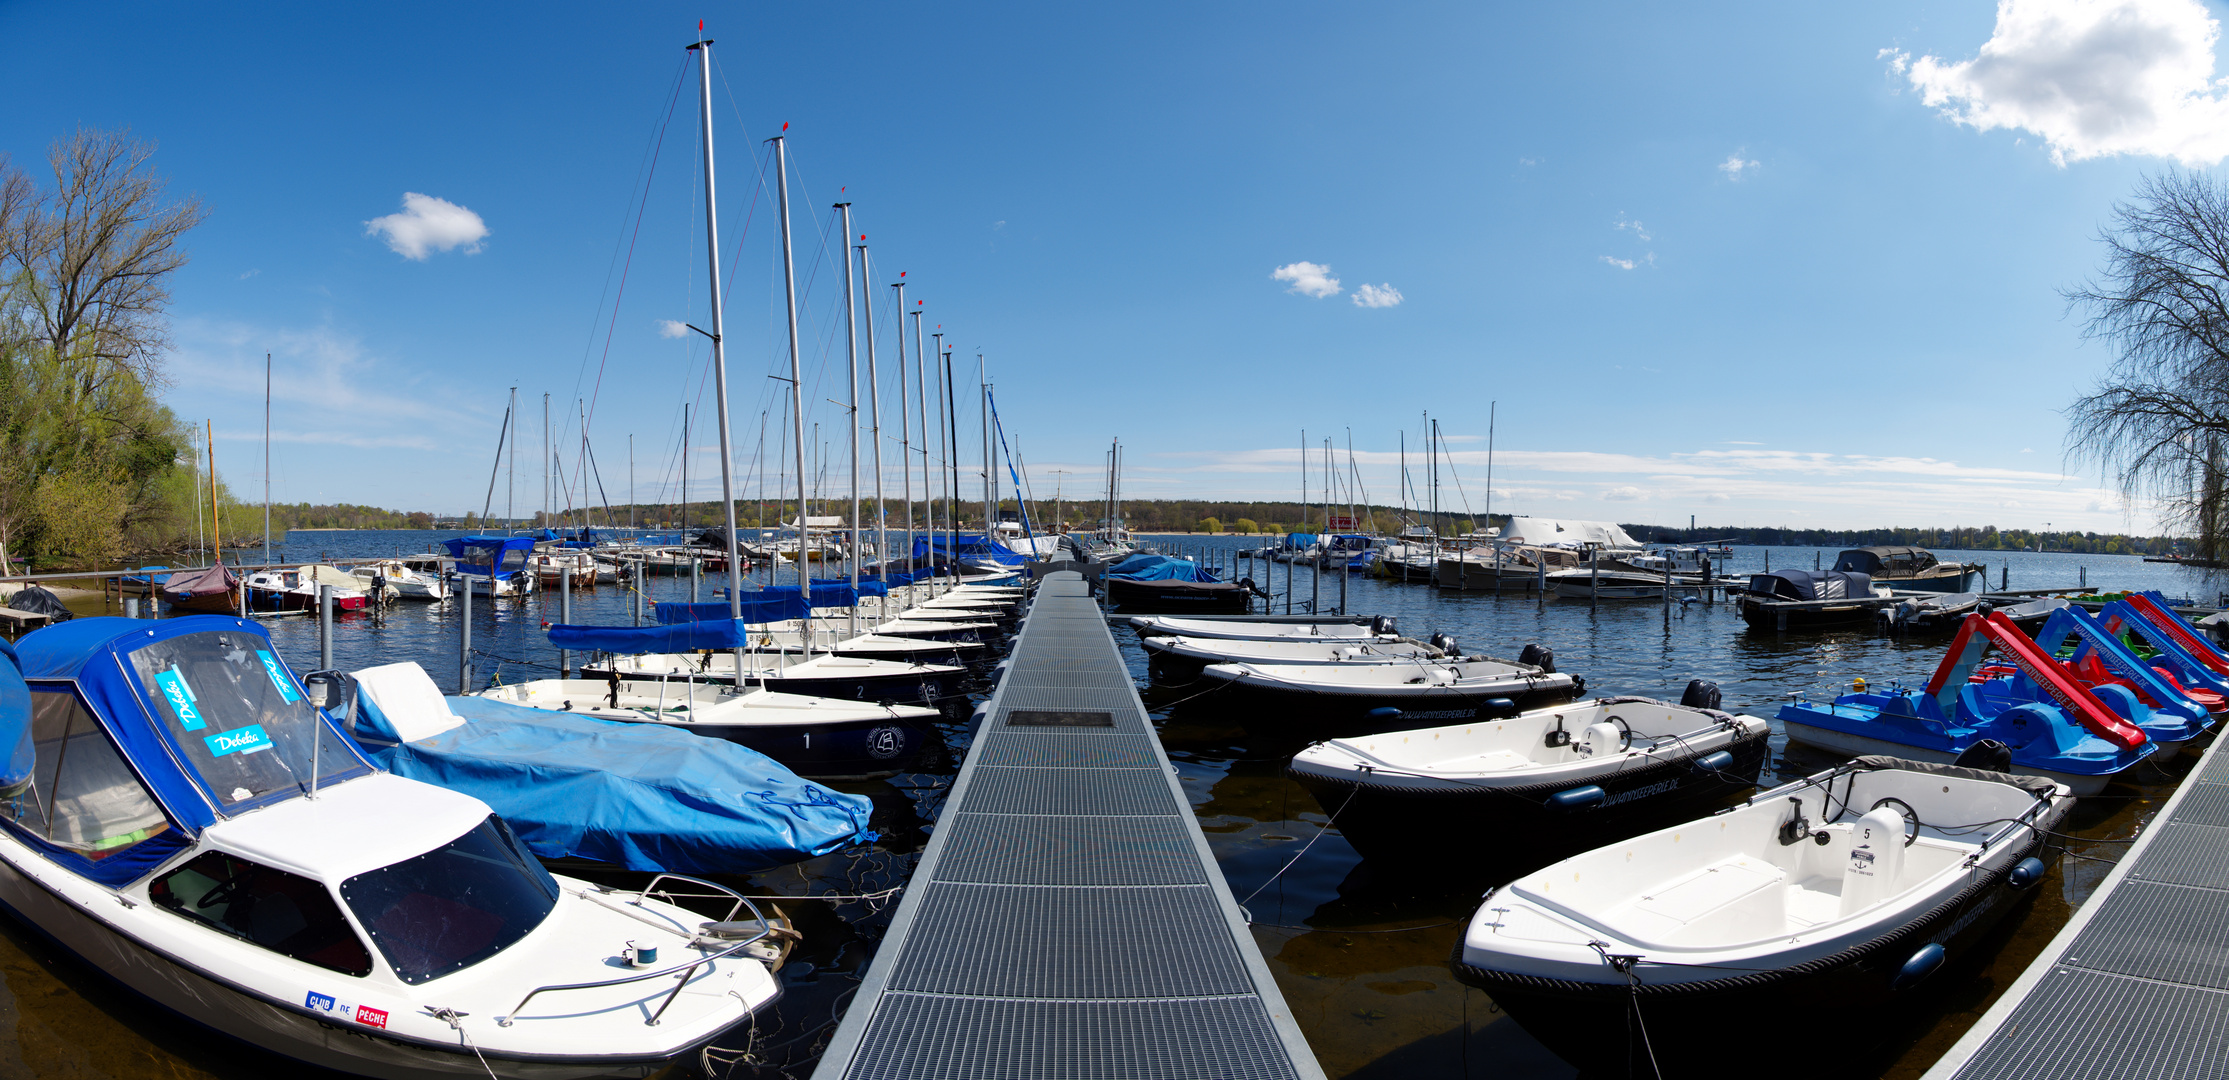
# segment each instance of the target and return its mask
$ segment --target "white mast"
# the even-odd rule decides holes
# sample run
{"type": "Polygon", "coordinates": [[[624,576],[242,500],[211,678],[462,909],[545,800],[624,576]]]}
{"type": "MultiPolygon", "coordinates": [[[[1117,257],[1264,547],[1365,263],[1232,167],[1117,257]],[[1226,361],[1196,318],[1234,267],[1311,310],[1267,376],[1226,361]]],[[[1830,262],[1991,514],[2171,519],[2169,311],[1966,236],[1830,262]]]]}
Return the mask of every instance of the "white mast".
{"type": "Polygon", "coordinates": [[[857,631],[861,531],[858,439],[859,427],[858,394],[857,300],[858,294],[853,262],[847,249],[852,227],[849,202],[834,204],[841,212],[843,230],[840,236],[839,253],[845,260],[845,326],[849,367],[849,391],[848,418],[851,504],[849,545],[850,583],[853,590],[853,601],[848,610],[848,633],[856,637],[857,631]]]}
{"type": "Polygon", "coordinates": [[[877,521],[875,548],[882,568],[880,574],[887,584],[888,561],[886,516],[883,493],[883,473],[879,421],[879,376],[874,319],[872,313],[871,271],[866,244],[858,245],[861,276],[861,301],[865,323],[869,371],[868,384],[870,411],[869,441],[873,449],[873,471],[874,505],[877,521]]]}
{"type": "MultiPolygon", "coordinates": [[[[910,555],[914,523],[911,495],[910,472],[910,413],[907,407],[907,386],[904,345],[904,319],[906,310],[903,301],[904,281],[892,284],[895,293],[896,329],[894,336],[898,351],[897,368],[899,378],[898,413],[901,423],[901,444],[900,459],[906,517],[906,530],[910,568],[910,555]]],[[[889,566],[889,552],[885,547],[880,554],[886,577],[889,566]]]]}
{"type": "Polygon", "coordinates": [[[799,542],[797,560],[799,582],[804,605],[802,628],[803,653],[809,657],[812,651],[812,613],[810,597],[810,572],[806,564],[804,513],[806,476],[804,459],[806,444],[802,411],[800,350],[796,308],[796,291],[790,217],[787,204],[786,141],[783,135],[770,139],[776,150],[778,204],[782,238],[784,277],[787,302],[789,348],[793,405],[792,425],[797,448],[796,475],[799,497],[799,542]]]}
{"type": "MultiPolygon", "coordinates": [[[[708,280],[710,293],[711,333],[721,466],[730,618],[741,618],[740,559],[732,477],[732,460],[727,383],[724,359],[724,319],[719,262],[709,61],[710,39],[701,38],[702,28],[700,21],[700,41],[688,48],[698,52],[700,71],[702,140],[707,234],[708,280]]],[[[734,651],[736,676],[740,688],[745,668],[744,650],[738,646],[734,651]]]]}

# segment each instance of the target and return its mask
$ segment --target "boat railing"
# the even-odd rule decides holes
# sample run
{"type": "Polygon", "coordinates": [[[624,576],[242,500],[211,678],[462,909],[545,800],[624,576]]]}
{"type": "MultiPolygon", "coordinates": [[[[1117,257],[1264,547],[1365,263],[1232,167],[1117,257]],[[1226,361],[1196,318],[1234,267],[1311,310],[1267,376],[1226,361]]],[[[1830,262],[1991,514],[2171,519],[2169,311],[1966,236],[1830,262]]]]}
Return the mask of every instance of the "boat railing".
{"type": "Polygon", "coordinates": [[[681,874],[659,873],[637,896],[638,900],[656,894],[663,895],[669,902],[678,898],[718,898],[714,895],[698,893],[675,893],[657,887],[668,879],[706,887],[734,900],[723,922],[731,921],[738,912],[748,907],[759,927],[758,932],[716,952],[665,969],[594,982],[542,985],[533,989],[506,1015],[494,1018],[499,1027],[510,1027],[528,1003],[541,993],[600,988],[651,980],[669,976],[678,976],[676,985],[646,1021],[646,1026],[657,1026],[662,1015],[687,985],[698,968],[734,955],[765,939],[774,932],[773,925],[749,897],[716,883],[681,874]]]}

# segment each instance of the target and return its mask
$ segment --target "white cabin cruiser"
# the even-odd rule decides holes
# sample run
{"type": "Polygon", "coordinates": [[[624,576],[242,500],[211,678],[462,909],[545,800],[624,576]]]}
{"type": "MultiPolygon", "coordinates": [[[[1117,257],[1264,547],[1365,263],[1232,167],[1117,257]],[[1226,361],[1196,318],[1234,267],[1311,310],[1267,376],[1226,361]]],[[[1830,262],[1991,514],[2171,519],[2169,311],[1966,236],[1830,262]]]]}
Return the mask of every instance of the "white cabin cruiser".
{"type": "MultiPolygon", "coordinates": [[[[1835,1031],[1834,1051],[1857,1055],[1888,1031],[1894,1008],[1949,959],[1957,959],[2044,876],[2053,850],[2046,842],[2075,802],[2068,789],[2047,780],[1883,757],[1861,757],[1848,764],[1760,793],[1743,806],[1592,850],[1546,867],[1489,893],[1471,919],[1453,966],[1461,981],[1485,990],[1529,1032],[1573,1065],[1601,1075],[1723,1075],[1731,1018],[1861,1016],[1868,1022],[1835,1031]]],[[[1801,1022],[1740,1028],[1738,1042],[1760,1051],[1785,1041],[1819,1039],[1817,1025],[1801,1022]]]]}
{"type": "Polygon", "coordinates": [[[649,1074],[743,1021],[779,994],[751,930],[729,937],[664,898],[657,879],[643,893],[622,894],[548,873],[479,800],[375,770],[319,709],[253,622],[219,615],[166,620],[80,619],[25,638],[18,660],[0,646],[0,742],[10,745],[0,806],[0,898],[12,914],[158,1006],[302,1062],[362,1075],[551,1078],[649,1074]]]}
{"type": "Polygon", "coordinates": [[[437,602],[447,600],[450,594],[449,584],[441,574],[423,572],[410,568],[403,560],[394,559],[354,566],[351,573],[368,591],[384,587],[386,594],[396,599],[416,601],[437,602]]]}

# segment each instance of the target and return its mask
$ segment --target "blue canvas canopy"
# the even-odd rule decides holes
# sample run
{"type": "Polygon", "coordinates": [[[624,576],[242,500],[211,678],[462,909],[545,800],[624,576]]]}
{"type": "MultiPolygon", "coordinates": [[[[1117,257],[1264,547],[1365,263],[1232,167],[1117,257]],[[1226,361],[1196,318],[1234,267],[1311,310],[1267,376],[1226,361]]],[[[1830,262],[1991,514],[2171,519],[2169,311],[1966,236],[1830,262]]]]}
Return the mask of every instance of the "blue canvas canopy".
{"type": "Polygon", "coordinates": [[[867,828],[872,802],[865,796],[840,793],[801,778],[760,753],[723,739],[653,724],[622,723],[468,697],[448,697],[445,704],[467,723],[413,742],[398,741],[393,723],[366,694],[358,717],[379,763],[394,773],[473,796],[491,805],[539,858],[584,857],[640,871],[695,873],[749,872],[822,855],[874,838],[867,828]]]}
{"type": "MultiPolygon", "coordinates": [[[[553,646],[564,649],[589,650],[628,655],[742,648],[749,644],[751,633],[749,620],[721,620],[636,627],[560,624],[549,627],[548,638],[553,646]]],[[[802,617],[803,607],[791,601],[794,614],[784,618],[802,617]]]]}
{"type": "MultiPolygon", "coordinates": [[[[220,819],[307,793],[313,760],[322,784],[337,783],[372,771],[358,747],[321,712],[308,704],[306,695],[260,625],[230,616],[198,615],[154,622],[110,617],[88,618],[46,628],[25,637],[16,648],[22,674],[32,693],[69,693],[110,738],[173,828],[114,853],[91,857],[26,836],[56,862],[86,876],[112,884],[133,880],[220,819]]],[[[0,745],[6,745],[8,709],[0,705],[0,745]]]]}
{"type": "Polygon", "coordinates": [[[1301,550],[1315,544],[1319,541],[1318,534],[1294,532],[1286,535],[1283,546],[1288,550],[1301,550]]]}
{"type": "Polygon", "coordinates": [[[993,561],[1005,565],[1019,566],[1026,561],[1025,557],[996,542],[980,536],[961,536],[956,539],[950,534],[940,534],[933,536],[915,536],[911,553],[916,560],[928,557],[933,551],[955,559],[964,558],[993,561]]]}
{"type": "Polygon", "coordinates": [[[444,541],[460,572],[480,576],[494,576],[521,570],[535,546],[535,539],[531,537],[504,537],[468,536],[444,541]]]}
{"type": "Polygon", "coordinates": [[[1217,580],[1213,571],[1194,562],[1139,552],[1127,557],[1107,569],[1104,576],[1134,581],[1156,581],[1169,580],[1193,582],[1212,582],[1217,580]]]}

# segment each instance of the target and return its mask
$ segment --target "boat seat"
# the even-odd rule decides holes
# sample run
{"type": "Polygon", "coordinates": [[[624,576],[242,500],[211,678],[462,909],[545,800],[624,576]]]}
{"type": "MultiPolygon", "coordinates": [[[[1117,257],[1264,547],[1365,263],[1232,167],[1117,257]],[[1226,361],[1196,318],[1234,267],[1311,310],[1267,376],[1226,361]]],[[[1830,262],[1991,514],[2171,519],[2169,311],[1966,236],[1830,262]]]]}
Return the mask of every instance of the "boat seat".
{"type": "Polygon", "coordinates": [[[1906,847],[1907,818],[1892,806],[1884,806],[1867,813],[1851,826],[1851,846],[1842,877],[1840,913],[1846,915],[1865,909],[1895,894],[1900,887],[1906,847]]]}
{"type": "Polygon", "coordinates": [[[1620,730],[1616,725],[1604,722],[1591,725],[1582,733],[1581,743],[1591,757],[1605,757],[1623,753],[1623,742],[1620,730]]]}
{"type": "Polygon", "coordinates": [[[354,673],[360,689],[378,708],[401,741],[415,742],[464,725],[466,721],[452,712],[445,697],[422,667],[413,661],[366,668],[354,673]]]}
{"type": "Polygon", "coordinates": [[[1759,857],[1744,854],[1726,857],[1686,876],[1651,888],[1617,913],[1612,922],[1638,940],[1658,942],[1689,941],[1723,935],[1739,941],[1755,936],[1761,926],[1770,934],[1785,925],[1786,870],[1759,857]]]}

